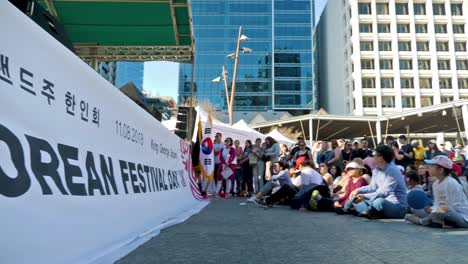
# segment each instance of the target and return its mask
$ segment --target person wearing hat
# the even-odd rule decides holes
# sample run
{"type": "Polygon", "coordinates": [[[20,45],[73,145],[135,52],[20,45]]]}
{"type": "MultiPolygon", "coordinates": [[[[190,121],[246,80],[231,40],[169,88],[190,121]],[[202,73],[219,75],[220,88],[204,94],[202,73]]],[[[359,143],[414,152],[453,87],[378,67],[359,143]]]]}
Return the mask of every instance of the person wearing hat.
{"type": "Polygon", "coordinates": [[[367,186],[367,182],[363,175],[363,166],[356,162],[352,161],[346,165],[345,169],[349,176],[345,195],[335,201],[334,206],[336,213],[341,214],[346,212],[351,209],[353,204],[350,198],[350,194],[355,190],[363,186],[367,186]]]}
{"type": "Polygon", "coordinates": [[[413,165],[414,163],[414,153],[413,146],[409,144],[407,144],[407,138],[405,135],[401,135],[397,138],[401,146],[400,151],[396,157],[395,163],[404,167],[402,168],[405,168],[409,165],[413,165]]]}
{"type": "Polygon", "coordinates": [[[433,184],[434,203],[432,207],[427,207],[416,215],[408,215],[405,217],[407,221],[417,224],[424,225],[436,224],[443,227],[448,226],[468,228],[468,200],[463,190],[461,185],[451,174],[453,166],[453,163],[450,158],[444,155],[439,155],[429,160],[424,160],[428,166],[429,175],[438,178],[433,184]]]}
{"type": "Polygon", "coordinates": [[[403,218],[407,210],[407,196],[405,179],[402,174],[393,161],[394,157],[394,151],[388,145],[382,145],[377,147],[374,157],[376,168],[373,173],[370,184],[359,188],[351,192],[350,196],[353,201],[353,206],[359,214],[366,216],[370,219],[385,218],[403,218]]]}
{"type": "Polygon", "coordinates": [[[424,159],[426,160],[430,160],[431,159],[435,156],[440,155],[444,155],[440,151],[437,146],[436,140],[430,140],[429,142],[428,149],[425,153],[424,155],[424,159]]]}

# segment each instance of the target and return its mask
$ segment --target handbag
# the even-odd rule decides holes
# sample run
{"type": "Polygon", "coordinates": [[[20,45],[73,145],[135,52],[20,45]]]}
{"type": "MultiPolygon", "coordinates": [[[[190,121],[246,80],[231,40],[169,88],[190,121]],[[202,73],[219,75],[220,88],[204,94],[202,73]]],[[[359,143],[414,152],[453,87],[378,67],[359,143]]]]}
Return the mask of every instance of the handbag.
{"type": "Polygon", "coordinates": [[[253,165],[257,164],[258,158],[256,156],[252,155],[250,155],[249,160],[249,165],[253,165]]]}

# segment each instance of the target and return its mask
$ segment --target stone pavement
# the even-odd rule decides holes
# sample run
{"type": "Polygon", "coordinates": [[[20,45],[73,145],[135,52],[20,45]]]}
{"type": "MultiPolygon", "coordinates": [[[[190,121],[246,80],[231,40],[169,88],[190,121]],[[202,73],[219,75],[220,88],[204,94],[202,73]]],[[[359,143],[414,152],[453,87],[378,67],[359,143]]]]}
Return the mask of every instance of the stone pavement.
{"type": "Polygon", "coordinates": [[[164,230],[160,234],[141,246],[117,263],[122,264],[171,263],[214,263],[218,264],[239,263],[396,263],[468,263],[468,229],[440,229],[424,227],[408,224],[400,220],[372,220],[351,216],[338,216],[333,213],[293,211],[286,207],[278,207],[267,209],[252,204],[240,205],[246,199],[232,198],[222,200],[216,199],[201,212],[183,223],[164,230]]]}

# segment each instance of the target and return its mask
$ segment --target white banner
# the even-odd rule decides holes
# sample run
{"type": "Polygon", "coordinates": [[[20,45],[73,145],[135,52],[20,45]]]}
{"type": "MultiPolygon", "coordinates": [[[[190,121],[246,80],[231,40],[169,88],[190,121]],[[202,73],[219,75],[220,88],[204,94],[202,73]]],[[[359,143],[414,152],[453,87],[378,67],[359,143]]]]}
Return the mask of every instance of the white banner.
{"type": "Polygon", "coordinates": [[[170,132],[146,112],[129,99],[7,1],[0,1],[0,31],[2,36],[0,43],[0,212],[0,263],[112,263],[158,233],[160,229],[183,221],[203,208],[207,204],[198,200],[200,196],[194,181],[189,145],[170,132]]]}

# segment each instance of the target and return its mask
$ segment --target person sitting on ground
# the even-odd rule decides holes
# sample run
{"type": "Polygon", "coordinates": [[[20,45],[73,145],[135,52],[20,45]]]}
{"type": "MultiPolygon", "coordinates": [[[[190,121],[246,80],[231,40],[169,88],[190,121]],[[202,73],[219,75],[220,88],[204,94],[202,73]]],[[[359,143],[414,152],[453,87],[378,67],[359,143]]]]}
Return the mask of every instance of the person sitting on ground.
{"type": "Polygon", "coordinates": [[[284,163],[278,161],[273,163],[273,168],[274,174],[271,179],[271,181],[267,182],[256,196],[253,196],[246,201],[248,202],[257,202],[272,191],[275,187],[277,187],[285,185],[290,185],[291,183],[290,177],[286,167],[284,163]]]}
{"type": "Polygon", "coordinates": [[[329,173],[329,168],[327,164],[325,163],[321,163],[319,169],[320,167],[320,173],[323,179],[327,185],[331,188],[333,184],[334,180],[333,176],[329,173]]]}
{"type": "Polygon", "coordinates": [[[405,180],[402,174],[393,162],[394,156],[394,152],[388,145],[383,145],[377,147],[374,157],[377,168],[375,169],[369,185],[361,187],[350,193],[351,199],[355,199],[353,205],[356,211],[360,214],[366,216],[370,219],[385,218],[403,218],[407,210],[407,196],[405,180]]]}
{"type": "Polygon", "coordinates": [[[364,177],[362,177],[363,173],[363,166],[358,163],[353,161],[347,164],[346,169],[349,176],[345,195],[335,201],[334,204],[335,212],[341,214],[347,212],[352,206],[352,201],[350,201],[350,194],[355,190],[363,186],[369,185],[364,177]]]}
{"type": "Polygon", "coordinates": [[[289,170],[289,172],[291,179],[292,186],[296,187],[298,190],[302,184],[301,179],[300,171],[295,169],[294,167],[290,167],[289,170]]]}
{"type": "Polygon", "coordinates": [[[269,197],[265,199],[265,204],[269,206],[273,205],[282,200],[288,200],[292,198],[297,194],[300,196],[301,194],[314,187],[323,183],[323,180],[320,174],[312,168],[312,163],[309,161],[304,161],[299,166],[301,178],[301,185],[297,188],[291,184],[287,185],[287,184],[282,185],[278,190],[269,197]]]}
{"type": "Polygon", "coordinates": [[[358,163],[359,165],[362,169],[362,176],[366,181],[366,185],[370,183],[372,174],[372,171],[369,166],[365,164],[363,160],[360,158],[356,158],[351,161],[358,163]]]}
{"type": "Polygon", "coordinates": [[[407,171],[405,175],[405,179],[407,186],[407,190],[408,194],[411,190],[419,190],[423,191],[422,185],[420,183],[420,178],[417,172],[410,170],[412,171],[407,171]]]}
{"type": "Polygon", "coordinates": [[[427,207],[417,215],[408,215],[404,218],[409,222],[421,225],[432,225],[434,224],[443,227],[450,227],[448,226],[467,228],[468,226],[468,200],[462,189],[461,184],[450,174],[454,163],[447,156],[439,155],[430,160],[424,160],[428,166],[429,174],[437,178],[433,185],[434,203],[432,207],[427,207]]]}

